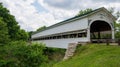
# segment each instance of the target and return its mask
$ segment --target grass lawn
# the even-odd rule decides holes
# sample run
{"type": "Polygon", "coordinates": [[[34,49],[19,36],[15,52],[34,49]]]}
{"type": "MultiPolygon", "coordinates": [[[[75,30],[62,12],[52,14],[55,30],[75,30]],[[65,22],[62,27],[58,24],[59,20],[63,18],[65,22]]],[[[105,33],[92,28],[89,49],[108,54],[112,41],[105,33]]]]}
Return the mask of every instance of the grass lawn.
{"type": "Polygon", "coordinates": [[[120,46],[109,46],[97,44],[88,44],[90,45],[82,46],[78,47],[76,52],[74,56],[71,58],[67,60],[63,61],[60,62],[54,65],[53,67],[120,67],[120,46]]]}

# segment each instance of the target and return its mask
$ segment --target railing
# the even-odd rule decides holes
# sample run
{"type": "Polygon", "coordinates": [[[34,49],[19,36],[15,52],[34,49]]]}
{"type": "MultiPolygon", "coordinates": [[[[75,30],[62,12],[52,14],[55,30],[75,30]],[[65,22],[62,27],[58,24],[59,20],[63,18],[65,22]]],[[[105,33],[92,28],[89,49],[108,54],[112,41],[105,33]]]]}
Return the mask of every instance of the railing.
{"type": "Polygon", "coordinates": [[[115,42],[115,40],[111,39],[91,39],[91,42],[94,43],[102,43],[111,42],[115,42]]]}

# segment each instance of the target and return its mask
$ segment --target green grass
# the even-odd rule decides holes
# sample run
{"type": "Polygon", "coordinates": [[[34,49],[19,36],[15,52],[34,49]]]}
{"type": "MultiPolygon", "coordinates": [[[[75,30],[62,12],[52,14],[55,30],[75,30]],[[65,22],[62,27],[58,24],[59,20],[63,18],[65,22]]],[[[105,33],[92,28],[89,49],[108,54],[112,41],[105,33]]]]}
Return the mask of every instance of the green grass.
{"type": "Polygon", "coordinates": [[[89,44],[91,45],[82,46],[77,48],[77,50],[75,54],[72,58],[68,59],[69,60],[62,61],[54,65],[54,67],[120,67],[120,46],[109,46],[103,45],[93,44],[89,44]]]}

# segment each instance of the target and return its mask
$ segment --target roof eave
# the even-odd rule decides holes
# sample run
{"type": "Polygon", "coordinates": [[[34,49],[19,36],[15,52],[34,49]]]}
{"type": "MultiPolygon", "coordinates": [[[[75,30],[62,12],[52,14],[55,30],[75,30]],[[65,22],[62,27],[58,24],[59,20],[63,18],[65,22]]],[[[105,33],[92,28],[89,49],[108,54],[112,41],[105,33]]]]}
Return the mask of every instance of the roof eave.
{"type": "Polygon", "coordinates": [[[66,23],[74,21],[80,19],[90,16],[99,11],[103,10],[107,12],[108,12],[108,13],[112,18],[113,20],[117,20],[116,19],[108,10],[103,7],[98,9],[97,9],[93,11],[90,13],[86,14],[82,16],[79,16],[68,19],[64,21],[60,22],[48,27],[45,29],[41,31],[36,32],[31,35],[33,35],[46,30],[49,29],[53,28],[57,26],[59,26],[63,24],[67,24],[66,23]]]}

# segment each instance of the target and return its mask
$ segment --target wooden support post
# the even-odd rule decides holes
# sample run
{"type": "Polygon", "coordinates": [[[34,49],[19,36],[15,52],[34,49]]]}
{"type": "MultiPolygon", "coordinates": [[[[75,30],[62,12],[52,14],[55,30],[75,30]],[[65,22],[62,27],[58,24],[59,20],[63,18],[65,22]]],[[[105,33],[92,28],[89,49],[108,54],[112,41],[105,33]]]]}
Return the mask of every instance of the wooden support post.
{"type": "Polygon", "coordinates": [[[100,31],[98,31],[98,41],[97,41],[99,45],[100,41],[100,37],[101,39],[100,35],[100,31]]]}
{"type": "Polygon", "coordinates": [[[111,44],[110,43],[109,39],[106,39],[106,44],[107,46],[111,44]]]}
{"type": "Polygon", "coordinates": [[[118,39],[118,46],[120,46],[120,39],[118,39]]]}
{"type": "Polygon", "coordinates": [[[100,30],[98,33],[98,39],[102,38],[101,37],[100,34],[100,30]]]}
{"type": "Polygon", "coordinates": [[[97,43],[99,44],[100,43],[100,39],[97,39],[97,43]]]}

